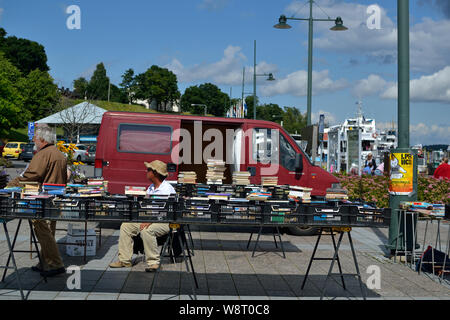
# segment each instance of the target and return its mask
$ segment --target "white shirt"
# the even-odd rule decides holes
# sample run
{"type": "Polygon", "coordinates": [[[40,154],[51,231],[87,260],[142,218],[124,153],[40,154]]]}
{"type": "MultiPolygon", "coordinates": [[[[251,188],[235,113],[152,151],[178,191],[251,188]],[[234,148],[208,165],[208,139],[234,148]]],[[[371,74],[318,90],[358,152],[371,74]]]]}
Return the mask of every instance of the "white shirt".
{"type": "Polygon", "coordinates": [[[160,195],[166,195],[175,194],[176,192],[175,190],[170,183],[165,180],[160,184],[160,185],[156,190],[154,184],[150,185],[148,189],[147,190],[147,195],[157,194],[160,195]]]}

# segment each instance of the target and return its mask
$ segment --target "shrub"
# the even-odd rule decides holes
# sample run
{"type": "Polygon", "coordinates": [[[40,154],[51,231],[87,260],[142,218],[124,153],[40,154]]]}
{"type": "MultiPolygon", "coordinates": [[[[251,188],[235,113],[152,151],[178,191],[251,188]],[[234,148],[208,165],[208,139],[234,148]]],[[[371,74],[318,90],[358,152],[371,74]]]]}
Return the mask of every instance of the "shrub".
{"type": "MultiPolygon", "coordinates": [[[[353,176],[338,173],[334,175],[340,180],[342,187],[346,189],[350,200],[360,199],[366,202],[374,202],[378,207],[383,208],[389,207],[389,178],[385,176],[373,176],[367,175],[361,176],[353,176]]],[[[437,203],[450,203],[450,179],[436,179],[433,177],[418,176],[418,201],[422,202],[437,203]]]]}

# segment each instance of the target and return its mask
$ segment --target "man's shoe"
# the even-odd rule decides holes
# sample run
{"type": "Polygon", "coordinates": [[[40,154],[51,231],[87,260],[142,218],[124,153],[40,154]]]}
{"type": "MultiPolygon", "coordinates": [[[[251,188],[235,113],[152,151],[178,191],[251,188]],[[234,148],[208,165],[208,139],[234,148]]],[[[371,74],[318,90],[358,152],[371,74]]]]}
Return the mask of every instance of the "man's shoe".
{"type": "Polygon", "coordinates": [[[44,277],[50,277],[55,276],[59,274],[65,273],[66,271],[67,270],[63,267],[55,269],[52,269],[40,272],[40,275],[44,277]]]}
{"type": "Polygon", "coordinates": [[[145,269],[146,272],[156,272],[159,267],[159,264],[155,264],[151,265],[146,268],[145,269]]]}
{"type": "Polygon", "coordinates": [[[127,268],[132,267],[132,264],[130,263],[120,262],[122,261],[117,261],[112,263],[108,266],[111,268],[127,268]]]}

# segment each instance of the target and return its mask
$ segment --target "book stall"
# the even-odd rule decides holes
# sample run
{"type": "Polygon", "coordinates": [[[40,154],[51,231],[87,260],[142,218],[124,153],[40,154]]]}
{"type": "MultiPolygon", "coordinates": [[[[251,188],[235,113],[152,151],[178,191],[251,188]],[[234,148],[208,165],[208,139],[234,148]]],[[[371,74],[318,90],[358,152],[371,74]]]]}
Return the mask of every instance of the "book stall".
{"type": "MultiPolygon", "coordinates": [[[[327,195],[318,199],[311,196],[312,189],[297,186],[277,185],[277,177],[264,177],[261,185],[250,185],[248,172],[234,172],[232,185],[222,185],[224,164],[217,162],[208,162],[207,184],[196,183],[196,172],[180,172],[179,179],[175,185],[176,194],[168,196],[160,195],[146,195],[146,187],[126,186],[124,195],[108,194],[108,182],[101,179],[89,179],[86,184],[69,184],[65,185],[25,183],[21,188],[8,188],[0,190],[0,215],[7,238],[9,238],[5,224],[12,219],[40,219],[75,222],[98,222],[105,221],[149,223],[154,222],[162,222],[169,223],[173,226],[197,224],[249,226],[259,227],[257,243],[263,227],[274,227],[278,234],[281,246],[282,242],[278,227],[287,226],[318,226],[320,230],[315,250],[324,232],[330,232],[334,243],[335,253],[331,261],[340,263],[338,252],[344,233],[348,235],[355,265],[360,279],[359,271],[350,233],[352,227],[388,227],[390,223],[390,209],[377,209],[364,204],[349,201],[345,190],[328,189],[327,195]],[[340,234],[337,246],[334,237],[334,233],[340,234]]],[[[8,242],[11,257],[15,247],[8,242]]],[[[305,280],[315,256],[314,250],[305,280]]],[[[190,260],[189,245],[186,241],[187,252],[190,260]]],[[[195,273],[191,263],[192,272],[195,279],[195,273]]]]}

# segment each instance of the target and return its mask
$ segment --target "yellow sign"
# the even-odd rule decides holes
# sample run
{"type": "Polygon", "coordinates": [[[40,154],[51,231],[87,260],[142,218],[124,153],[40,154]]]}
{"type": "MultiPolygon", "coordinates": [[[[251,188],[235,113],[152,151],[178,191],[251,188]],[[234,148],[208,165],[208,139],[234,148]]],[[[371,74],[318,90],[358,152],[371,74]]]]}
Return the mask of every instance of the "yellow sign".
{"type": "Polygon", "coordinates": [[[413,155],[409,153],[390,153],[390,171],[389,192],[394,195],[408,195],[413,192],[413,155]]]}

